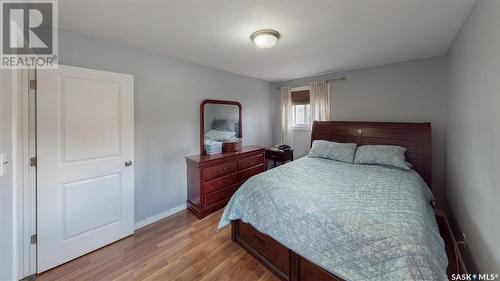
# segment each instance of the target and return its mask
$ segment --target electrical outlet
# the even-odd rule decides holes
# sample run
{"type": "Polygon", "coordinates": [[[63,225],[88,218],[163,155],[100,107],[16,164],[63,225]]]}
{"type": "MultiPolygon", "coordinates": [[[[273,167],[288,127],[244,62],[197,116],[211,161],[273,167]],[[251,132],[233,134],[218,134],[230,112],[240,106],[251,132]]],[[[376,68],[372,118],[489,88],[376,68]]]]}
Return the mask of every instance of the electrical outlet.
{"type": "Polygon", "coordinates": [[[464,233],[462,233],[463,247],[465,250],[467,247],[467,241],[466,234],[464,233]]]}
{"type": "Polygon", "coordinates": [[[464,250],[466,249],[467,245],[467,240],[466,235],[465,233],[461,233],[462,238],[461,240],[457,240],[456,243],[456,245],[462,245],[464,250]]]}
{"type": "Polygon", "coordinates": [[[7,166],[8,162],[6,158],[6,154],[4,153],[0,153],[0,176],[4,176],[6,173],[7,166]]]}

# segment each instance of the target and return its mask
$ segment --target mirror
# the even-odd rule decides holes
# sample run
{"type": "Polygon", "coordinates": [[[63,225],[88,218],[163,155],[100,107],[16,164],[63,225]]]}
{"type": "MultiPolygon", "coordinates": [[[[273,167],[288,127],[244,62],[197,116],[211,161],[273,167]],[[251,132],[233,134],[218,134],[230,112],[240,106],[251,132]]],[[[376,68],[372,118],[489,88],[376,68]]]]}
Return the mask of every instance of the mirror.
{"type": "Polygon", "coordinates": [[[219,100],[205,100],[201,103],[200,110],[200,150],[202,155],[221,153],[222,143],[231,143],[236,142],[241,143],[242,136],[241,117],[241,105],[239,102],[219,100]]]}

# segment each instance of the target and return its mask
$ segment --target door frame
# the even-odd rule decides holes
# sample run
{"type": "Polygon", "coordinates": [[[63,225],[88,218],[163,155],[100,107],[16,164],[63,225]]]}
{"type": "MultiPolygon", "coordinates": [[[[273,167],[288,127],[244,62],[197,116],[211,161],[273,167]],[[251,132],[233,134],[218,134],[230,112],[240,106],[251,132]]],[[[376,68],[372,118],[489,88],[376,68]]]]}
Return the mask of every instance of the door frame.
{"type": "Polygon", "coordinates": [[[36,82],[30,89],[30,80],[36,80],[36,69],[22,69],[13,71],[12,84],[13,110],[13,141],[14,145],[13,154],[13,173],[14,185],[16,192],[16,237],[17,241],[16,245],[17,255],[17,278],[21,279],[36,274],[37,250],[36,243],[32,243],[32,236],[36,234],[36,167],[30,166],[30,157],[36,157],[36,82]]]}

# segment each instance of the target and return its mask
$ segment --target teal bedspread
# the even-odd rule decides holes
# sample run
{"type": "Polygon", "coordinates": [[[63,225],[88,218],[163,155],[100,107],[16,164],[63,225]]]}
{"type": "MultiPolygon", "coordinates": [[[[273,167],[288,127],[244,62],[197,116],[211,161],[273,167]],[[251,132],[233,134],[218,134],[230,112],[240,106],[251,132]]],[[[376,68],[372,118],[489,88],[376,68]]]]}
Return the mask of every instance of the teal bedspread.
{"type": "Polygon", "coordinates": [[[257,230],[270,236],[288,248],[329,271],[347,280],[446,280],[447,258],[431,206],[432,194],[421,177],[414,170],[406,171],[379,166],[350,164],[326,159],[304,157],[255,176],[248,180],[233,196],[226,207],[219,224],[219,229],[229,225],[231,221],[239,219],[254,226],[257,230]]]}

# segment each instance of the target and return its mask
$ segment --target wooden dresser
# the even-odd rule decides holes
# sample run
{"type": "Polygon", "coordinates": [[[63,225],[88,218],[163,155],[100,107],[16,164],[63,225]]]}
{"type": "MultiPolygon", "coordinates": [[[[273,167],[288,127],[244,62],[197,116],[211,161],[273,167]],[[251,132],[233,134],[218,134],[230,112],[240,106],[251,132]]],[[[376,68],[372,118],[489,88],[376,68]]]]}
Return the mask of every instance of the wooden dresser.
{"type": "Polygon", "coordinates": [[[225,206],[236,190],[249,178],[265,170],[265,148],[260,146],[243,146],[241,150],[237,152],[224,153],[213,155],[197,155],[186,157],[187,171],[187,208],[195,214],[200,219],[217,210],[225,206]]]}

